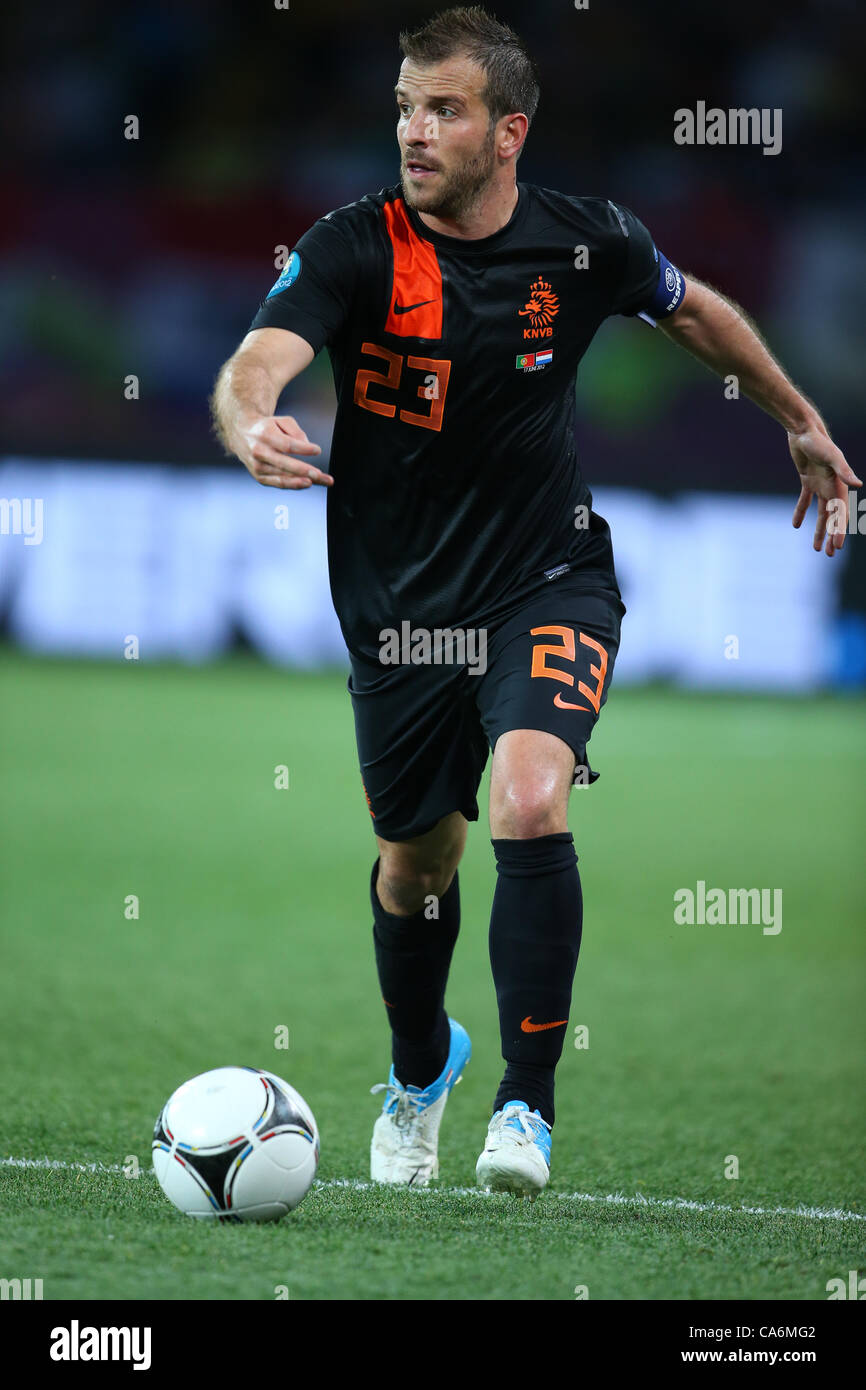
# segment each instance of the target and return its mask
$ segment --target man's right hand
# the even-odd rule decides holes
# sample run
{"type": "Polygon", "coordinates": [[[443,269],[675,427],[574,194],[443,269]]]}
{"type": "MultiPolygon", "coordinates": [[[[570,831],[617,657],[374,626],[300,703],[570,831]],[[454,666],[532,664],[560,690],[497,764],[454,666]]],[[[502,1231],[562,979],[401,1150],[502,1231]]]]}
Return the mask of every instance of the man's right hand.
{"type": "Polygon", "coordinates": [[[322,452],[320,446],[310,442],[305,432],[291,415],[260,417],[243,426],[238,426],[235,452],[255,480],[263,485],[292,490],[307,488],[315,484],[330,486],[334,481],[333,477],[314,466],[309,460],[322,452]]]}

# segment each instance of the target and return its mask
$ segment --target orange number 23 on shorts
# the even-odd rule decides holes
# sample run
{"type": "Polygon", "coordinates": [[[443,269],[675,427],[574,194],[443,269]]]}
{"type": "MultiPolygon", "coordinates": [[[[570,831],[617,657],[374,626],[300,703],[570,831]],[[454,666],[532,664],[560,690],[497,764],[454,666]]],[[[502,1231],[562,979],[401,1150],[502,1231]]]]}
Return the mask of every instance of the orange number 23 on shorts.
{"type": "MultiPolygon", "coordinates": [[[[559,639],[559,644],[536,642],[533,648],[531,672],[531,678],[546,677],[573,687],[575,683],[574,675],[558,668],[547,665],[547,659],[552,656],[558,656],[573,664],[576,656],[575,634],[573,629],[562,625],[551,625],[531,629],[531,637],[551,636],[559,639]]],[[[577,681],[577,688],[580,694],[587,699],[598,715],[608,664],[608,653],[603,646],[585,633],[581,632],[577,636],[580,643],[593,649],[599,655],[599,665],[589,665],[589,673],[597,682],[594,687],[582,681],[577,681]]],[[[587,708],[562,700],[558,691],[553,702],[564,708],[587,708]]]]}

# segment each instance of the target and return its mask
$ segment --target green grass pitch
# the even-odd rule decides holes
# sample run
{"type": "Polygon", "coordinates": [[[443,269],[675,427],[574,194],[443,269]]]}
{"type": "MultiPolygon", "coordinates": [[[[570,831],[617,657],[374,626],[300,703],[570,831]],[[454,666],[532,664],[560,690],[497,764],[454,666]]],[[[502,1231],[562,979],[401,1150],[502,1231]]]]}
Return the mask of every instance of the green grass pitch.
{"type": "Polygon", "coordinates": [[[0,988],[0,1156],[105,1165],[110,1171],[0,1165],[0,1276],[43,1278],[45,1298],[273,1299],[282,1285],[292,1299],[573,1299],[578,1285],[593,1299],[826,1299],[826,1281],[866,1267],[864,1180],[864,886],[862,840],[866,778],[866,713],[863,700],[740,698],[615,688],[591,746],[601,782],[573,793],[571,813],[585,890],[585,927],[568,1039],[559,1072],[551,1188],[535,1202],[471,1191],[501,1064],[486,934],[494,872],[485,819],[473,828],[461,873],[463,918],[447,1005],[473,1035],[474,1057],[443,1118],[440,1183],[426,1193],[366,1189],[370,1131],[381,1102],[368,1088],[388,1076],[387,1026],[375,978],[367,888],[374,844],[358,775],[349,700],[342,675],[292,676],[240,658],[205,669],[46,662],[3,653],[4,917],[0,988]],[[215,1226],[184,1219],[166,1202],[148,1168],[152,1124],[165,1098],[187,1076],[234,1061],[281,1072],[312,1104],[322,1133],[321,1182],[297,1212],[274,1227],[215,1226]],[[755,926],[676,926],[672,895],[702,879],[710,886],[783,889],[783,931],[771,937],[755,926]],[[134,1154],[145,1171],[135,1180],[118,1171],[134,1154]],[[275,767],[289,767],[289,789],[274,788],[275,767]],[[588,1027],[589,1048],[572,1046],[576,1026],[588,1027]],[[289,1028],[289,1050],[273,1047],[279,1026],[289,1028]],[[124,916],[130,894],[140,899],[138,920],[124,916]]]}

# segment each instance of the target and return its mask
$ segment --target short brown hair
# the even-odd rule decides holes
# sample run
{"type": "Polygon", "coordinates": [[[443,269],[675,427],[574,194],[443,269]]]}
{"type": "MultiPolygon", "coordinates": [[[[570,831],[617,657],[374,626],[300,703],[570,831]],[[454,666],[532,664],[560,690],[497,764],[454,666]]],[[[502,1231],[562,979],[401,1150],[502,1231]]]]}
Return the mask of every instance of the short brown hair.
{"type": "Polygon", "coordinates": [[[414,32],[402,31],[399,37],[400,49],[404,57],[425,66],[439,63],[459,53],[471,58],[485,73],[486,85],[483,97],[493,123],[503,116],[518,112],[525,114],[530,124],[537,109],[540,92],[535,66],[519,36],[480,6],[475,5],[468,7],[454,7],[439,13],[414,32]]]}

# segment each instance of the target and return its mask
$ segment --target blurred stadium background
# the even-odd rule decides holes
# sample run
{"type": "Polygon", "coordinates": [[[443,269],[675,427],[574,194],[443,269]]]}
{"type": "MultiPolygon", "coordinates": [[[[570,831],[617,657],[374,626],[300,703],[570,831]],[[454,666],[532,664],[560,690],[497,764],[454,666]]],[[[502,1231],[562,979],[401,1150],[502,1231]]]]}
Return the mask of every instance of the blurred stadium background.
{"type": "MultiPolygon", "coordinates": [[[[7,7],[0,105],[7,129],[0,238],[0,499],[0,664],[3,672],[7,923],[0,1000],[4,1052],[18,1060],[0,1084],[5,1155],[145,1163],[155,1111],[184,1077],[231,1059],[285,1070],[317,1109],[325,1178],[364,1177],[373,1110],[364,1089],[386,1073],[385,1037],[364,905],[373,846],[355,762],[344,650],[327,591],[323,494],[260,489],[210,437],[206,397],[275,277],[273,256],[325,212],[396,180],[392,100],[399,31],[437,8],[411,0],[292,0],[288,12],[266,3],[77,0],[75,5],[7,7]],[[291,1053],[274,1061],[273,1027],[291,1027],[291,1053]],[[289,799],[273,795],[273,767],[290,765],[289,799]],[[141,896],[141,921],[123,918],[127,894],[141,896]],[[139,117],[140,139],[124,139],[126,116],[139,117]]],[[[564,1057],[557,1129],[555,1184],[567,1191],[862,1208],[862,831],[866,777],[866,535],[853,534],[832,563],[789,525],[798,487],[782,430],[639,320],[604,324],[578,378],[578,449],[599,510],[609,519],[628,613],[611,702],[592,745],[600,786],[573,798],[589,910],[573,1018],[589,1022],[600,1045],[564,1057]],[[783,934],[673,927],[671,893],[698,880],[785,888],[783,934]],[[742,1155],[742,1182],[723,1181],[722,1155],[742,1155]]],[[[866,329],[865,23],[854,0],[712,5],[503,0],[489,7],[521,30],[539,64],[543,96],[518,177],[566,191],[609,196],[634,209],[670,258],[744,304],[862,476],[866,329]],[[674,146],[673,111],[696,103],[783,108],[783,151],[674,146]]],[[[712,1214],[542,1208],[522,1221],[521,1238],[539,1273],[528,1295],[495,1223],[461,1197],[419,1223],[409,1207],[337,1188],[300,1209],[303,1250],[259,1232],[183,1230],[156,1193],[106,1176],[30,1172],[0,1169],[1,1222],[24,1273],[47,1274],[46,1296],[271,1297],[292,1249],[292,1297],[429,1297],[466,1297],[566,1297],[587,1277],[594,1297],[823,1297],[824,1280],[857,1264],[857,1225],[779,1219],[717,1225],[712,1214]]],[[[494,869],[481,826],[460,869],[466,921],[449,1002],[474,1033],[478,1052],[442,1136],[447,1181],[470,1184],[499,1062],[485,932],[494,869]]],[[[283,399],[313,439],[327,447],[334,410],[329,364],[323,353],[283,399]]]]}
{"type": "MultiPolygon", "coordinates": [[[[217,369],[238,342],[274,277],[274,256],[324,212],[396,179],[391,89],[398,64],[396,33],[436,7],[398,0],[357,8],[342,0],[294,1],[289,11],[215,0],[123,7],[87,0],[73,7],[11,7],[4,20],[9,58],[1,102],[8,131],[0,244],[2,497],[43,499],[43,539],[3,535],[0,613],[7,638],[35,651],[116,657],[126,634],[138,635],[142,658],[207,659],[243,640],[268,659],[296,667],[344,660],[327,595],[321,494],[289,499],[288,530],[274,528],[274,495],[256,488],[211,439],[205,403],[217,369]],[[139,139],[123,138],[127,115],[139,117],[139,139]]],[[[866,26],[853,0],[787,6],[762,0],[750,6],[747,38],[738,7],[667,3],[660,12],[630,0],[577,10],[559,0],[524,6],[505,1],[496,10],[523,31],[541,69],[543,101],[518,173],[523,180],[615,198],[636,210],[670,257],[744,304],[801,387],[817,401],[856,472],[864,418],[862,366],[866,334],[866,168],[861,147],[866,26]],[[701,99],[715,105],[783,108],[783,152],[767,157],[756,147],[683,147],[673,144],[673,111],[701,99]]],[[[670,679],[691,685],[792,690],[866,683],[866,544],[852,536],[839,563],[822,563],[788,524],[797,486],[781,431],[746,400],[726,400],[721,382],[640,322],[619,320],[605,324],[579,374],[579,445],[582,465],[612,530],[629,615],[617,680],[670,679]]],[[[282,402],[324,447],[330,438],[334,396],[325,352],[282,402]]]]}

